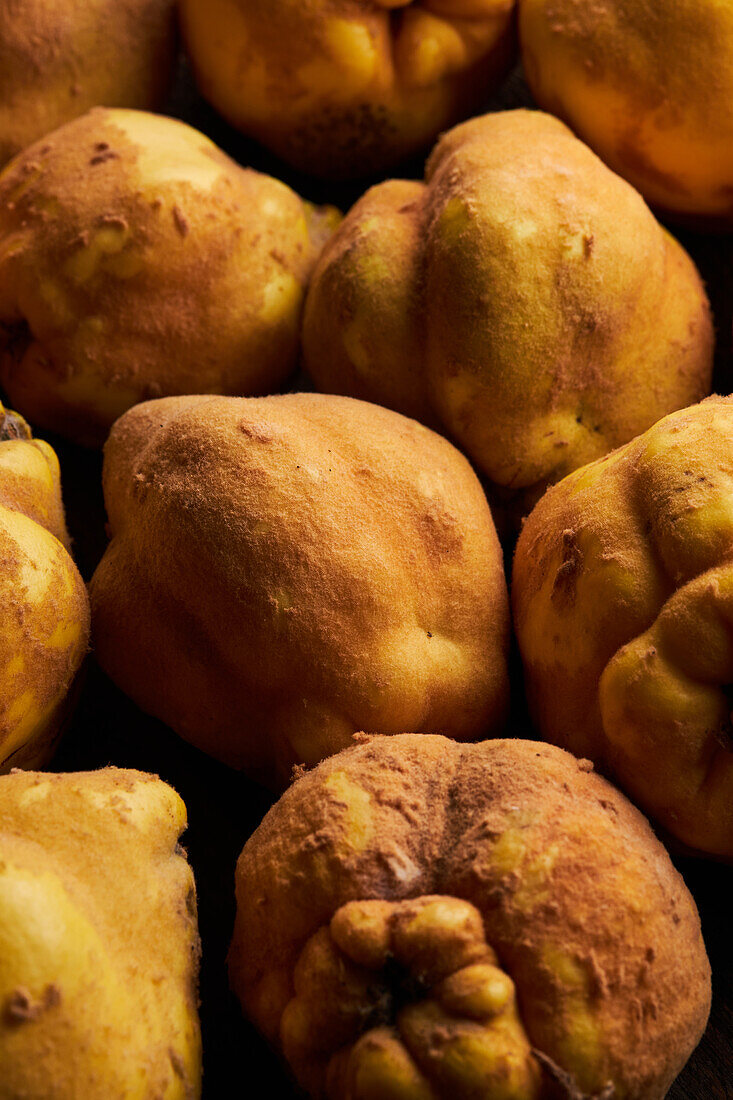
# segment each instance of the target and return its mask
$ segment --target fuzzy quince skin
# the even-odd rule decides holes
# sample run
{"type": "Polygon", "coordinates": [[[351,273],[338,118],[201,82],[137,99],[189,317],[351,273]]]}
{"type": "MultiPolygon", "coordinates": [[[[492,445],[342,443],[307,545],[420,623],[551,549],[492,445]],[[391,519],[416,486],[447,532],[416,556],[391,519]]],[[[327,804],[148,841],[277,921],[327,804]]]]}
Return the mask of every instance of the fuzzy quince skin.
{"type": "Polygon", "coordinates": [[[733,8],[724,0],[682,0],[661,5],[631,0],[606,0],[601,8],[584,0],[519,0],[523,66],[537,104],[561,117],[619,174],[630,181],[653,205],[687,220],[733,227],[733,8]]]}
{"type": "Polygon", "coordinates": [[[527,520],[516,549],[512,588],[515,621],[532,713],[542,737],[602,763],[640,806],[685,845],[727,860],[733,860],[733,745],[729,688],[733,680],[733,465],[733,399],[716,397],[669,416],[627,446],[571,475],[546,495],[527,520]]]}
{"type": "Polygon", "coordinates": [[[6,0],[0,7],[0,166],[44,135],[98,105],[152,109],[160,103],[168,87],[175,53],[175,0],[6,0]]]}
{"type": "Polygon", "coordinates": [[[262,142],[291,164],[316,176],[347,178],[379,172],[429,145],[442,130],[479,109],[507,73],[515,53],[514,0],[335,0],[182,0],[181,9],[183,33],[201,91],[232,124],[262,142]]]}
{"type": "Polygon", "coordinates": [[[284,1056],[297,1080],[311,1096],[333,1100],[556,1100],[560,1096],[615,1096],[630,1100],[661,1100],[702,1034],[710,1004],[709,970],[694,902],[644,818],[588,764],[544,743],[502,740],[463,746],[440,736],[372,737],[319,765],[286,792],[245,845],[237,866],[237,916],[230,954],[230,980],[247,1014],[284,1056]]]}
{"type": "Polygon", "coordinates": [[[157,396],[180,393],[263,393],[277,388],[295,367],[305,287],[316,257],[337,216],[333,209],[315,210],[281,182],[237,165],[204,136],[181,122],[143,112],[99,108],[66,125],[20,155],[0,175],[0,381],[18,409],[36,424],[90,446],[102,443],[115,419],[134,403],[157,396]]]}
{"type": "Polygon", "coordinates": [[[254,399],[195,397],[161,399],[130,410],[114,427],[105,451],[104,489],[112,541],[91,582],[95,652],[105,671],[141,706],[207,752],[272,784],[287,782],[294,763],[312,764],[346,746],[361,727],[392,734],[412,725],[419,732],[444,728],[458,739],[475,739],[502,726],[507,699],[508,600],[500,549],[485,496],[468,463],[448,442],[415,422],[367,403],[311,393],[254,399]]]}
{"type": "Polygon", "coordinates": [[[0,780],[0,1100],[109,1100],[124,1097],[128,1100],[193,1100],[200,1095],[201,1057],[197,1004],[198,941],[194,877],[177,842],[186,824],[185,806],[173,790],[152,775],[109,768],[97,772],[58,775],[19,771],[0,780]]]}
{"type": "Polygon", "coordinates": [[[70,555],[61,496],[59,462],[52,448],[42,440],[33,439],[26,421],[0,404],[0,602],[3,608],[0,630],[0,772],[11,767],[43,765],[50,757],[72,700],[71,688],[86,654],[89,635],[89,604],[84,584],[70,555]]]}
{"type": "Polygon", "coordinates": [[[610,171],[558,121],[539,112],[514,111],[488,115],[460,125],[441,139],[427,163],[426,182],[389,181],[372,188],[352,209],[318,261],[307,299],[303,333],[304,363],[319,388],[383,403],[445,431],[491,481],[494,493],[521,513],[530,509],[549,483],[640,433],[665,414],[709,393],[713,338],[708,302],[697,271],[686,253],[656,222],[638,194],[610,171]]]}

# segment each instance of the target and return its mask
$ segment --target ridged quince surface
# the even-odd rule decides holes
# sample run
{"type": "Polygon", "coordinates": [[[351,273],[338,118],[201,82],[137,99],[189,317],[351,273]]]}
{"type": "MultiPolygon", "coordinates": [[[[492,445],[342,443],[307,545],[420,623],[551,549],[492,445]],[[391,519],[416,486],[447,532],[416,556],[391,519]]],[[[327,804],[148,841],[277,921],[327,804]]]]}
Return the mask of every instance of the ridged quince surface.
{"type": "Polygon", "coordinates": [[[628,446],[576,472],[548,492],[529,517],[517,544],[512,589],[517,634],[524,662],[526,684],[535,721],[544,738],[603,763],[641,807],[688,847],[733,860],[733,745],[730,692],[733,667],[733,398],[715,398],[667,417],[628,446]]]}
{"type": "Polygon", "coordinates": [[[519,6],[524,70],[537,103],[563,118],[616,171],[634,184],[651,203],[673,213],[733,225],[733,8],[727,0],[677,0],[673,3],[650,3],[645,0],[603,0],[602,4],[581,0],[520,0],[519,6]]]}
{"type": "Polygon", "coordinates": [[[514,55],[514,0],[246,0],[183,0],[181,7],[183,33],[201,91],[228,120],[301,169],[318,176],[351,177],[381,170],[430,144],[441,130],[480,108],[508,70],[514,55]]]}
{"type": "Polygon", "coordinates": [[[507,697],[508,601],[500,549],[485,496],[467,461],[444,439],[413,421],[365,402],[308,393],[255,399],[191,397],[161,399],[130,410],[113,428],[105,453],[104,486],[112,541],[91,582],[95,652],[104,669],[143,709],[159,717],[200,748],[269,782],[287,782],[293,763],[313,763],[346,746],[361,728],[388,733],[445,730],[461,740],[475,739],[502,725],[507,697]]]}
{"type": "Polygon", "coordinates": [[[0,600],[3,610],[0,625],[0,771],[13,766],[39,766],[48,760],[68,709],[72,684],[86,654],[89,634],[89,606],[85,586],[70,555],[61,496],[59,462],[52,448],[42,440],[33,439],[25,420],[0,406],[0,600]]]}
{"type": "Polygon", "coordinates": [[[198,950],[194,878],[177,842],[186,824],[185,805],[172,789],[152,775],[109,768],[98,772],[58,775],[19,771],[0,780],[0,1099],[11,1100],[193,1100],[200,1095],[201,1059],[196,990],[198,950]]]}
{"type": "Polygon", "coordinates": [[[174,0],[5,0],[0,6],[0,166],[39,138],[97,105],[153,109],[160,101],[169,82],[175,51],[174,0]]]}
{"type": "Polygon", "coordinates": [[[427,163],[426,182],[389,181],[372,188],[353,208],[319,259],[306,302],[303,338],[305,365],[319,388],[383,403],[445,431],[518,511],[530,508],[548,484],[635,436],[664,415],[709,393],[712,358],[712,328],[705,291],[691,259],[654,219],[638,193],[612,173],[561,122],[539,112],[513,111],[484,116],[456,127],[441,139],[427,163]]]}
{"type": "Polygon", "coordinates": [[[34,423],[86,444],[101,444],[114,420],[135,402],[171,393],[260,393],[275,390],[295,366],[304,291],[313,263],[337,216],[333,209],[315,210],[279,181],[236,165],[204,135],[180,122],[141,111],[97,109],[61,128],[14,159],[0,175],[0,380],[16,407],[34,423]]]}
{"type": "Polygon", "coordinates": [[[560,1096],[661,1100],[705,1029],[710,993],[709,970],[694,902],[644,818],[586,762],[543,743],[500,740],[464,746],[439,736],[372,737],[318,766],[290,787],[246,844],[237,865],[237,916],[230,954],[230,980],[248,1015],[283,1054],[299,1083],[314,1097],[342,1100],[553,1100],[560,1096]]]}

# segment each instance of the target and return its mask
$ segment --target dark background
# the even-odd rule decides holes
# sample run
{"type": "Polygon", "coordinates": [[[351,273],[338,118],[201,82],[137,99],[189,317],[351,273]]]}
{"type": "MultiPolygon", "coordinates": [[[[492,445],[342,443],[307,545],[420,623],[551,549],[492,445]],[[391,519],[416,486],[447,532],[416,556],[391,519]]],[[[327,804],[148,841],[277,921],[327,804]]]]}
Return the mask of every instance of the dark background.
{"type": "MultiPolygon", "coordinates": [[[[233,874],[239,851],[270,805],[271,795],[184,743],[165,726],[140,712],[90,660],[80,701],[52,766],[59,770],[88,769],[111,763],[155,772],[178,789],[188,808],[190,826],[183,839],[197,878],[203,955],[201,983],[205,1100],[238,1094],[245,1096],[266,1095],[288,1097],[297,1096],[276,1059],[243,1018],[227,984],[225,958],[234,918],[233,874]]],[[[698,904],[714,977],[714,1003],[709,1026],[701,1044],[668,1095],[671,1100],[730,1100],[733,1096],[733,989],[729,927],[733,871],[729,867],[684,857],[674,857],[698,904]]],[[[365,190],[366,182],[335,186],[300,176],[233,131],[198,97],[183,63],[167,110],[200,128],[240,162],[282,178],[306,198],[318,202],[334,202],[345,210],[365,190]]],[[[78,563],[87,581],[106,546],[104,506],[101,491],[101,456],[48,436],[60,457],[69,526],[78,563]]],[[[732,237],[691,233],[670,227],[694,257],[708,286],[716,321],[718,347],[715,382],[717,393],[731,391],[732,237]]],[[[519,74],[515,72],[490,107],[532,104],[519,74]]],[[[528,735],[519,691],[510,734],[528,735]]],[[[415,160],[393,174],[420,177],[423,163],[415,160]]],[[[680,972],[680,996],[684,996],[685,974],[680,972]]]]}

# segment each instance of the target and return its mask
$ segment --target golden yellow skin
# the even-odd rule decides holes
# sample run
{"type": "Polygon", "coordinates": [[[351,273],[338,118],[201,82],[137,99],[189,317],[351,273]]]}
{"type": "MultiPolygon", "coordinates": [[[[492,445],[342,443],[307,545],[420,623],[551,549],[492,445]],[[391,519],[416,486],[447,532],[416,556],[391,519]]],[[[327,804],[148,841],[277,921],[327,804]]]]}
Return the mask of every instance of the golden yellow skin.
{"type": "Polygon", "coordinates": [[[137,401],[170,393],[260,393],[276,389],[295,366],[304,291],[315,258],[338,217],[333,208],[314,209],[278,180],[239,167],[201,134],[181,122],[142,112],[98,108],[61,128],[16,158],[0,175],[0,380],[15,404],[32,422],[85,444],[100,445],[114,420],[137,401]]]}
{"type": "Polygon", "coordinates": [[[201,1053],[197,1005],[198,944],[194,877],[177,842],[186,825],[186,809],[176,792],[152,775],[109,768],[96,772],[58,775],[19,771],[0,780],[0,1100],[118,1100],[193,1100],[200,1096],[201,1053]]]}
{"type": "Polygon", "coordinates": [[[716,397],[666,418],[625,447],[571,475],[545,496],[528,518],[517,545],[512,587],[516,630],[525,666],[525,679],[535,722],[543,737],[605,765],[639,805],[684,844],[714,856],[733,860],[733,761],[729,686],[733,679],[733,484],[729,459],[733,434],[733,399],[716,397]]]}
{"type": "Polygon", "coordinates": [[[460,125],[441,138],[428,162],[425,182],[389,181],[372,188],[353,208],[322,253],[308,293],[303,330],[304,363],[319,388],[383,403],[441,429],[458,444],[492,483],[495,494],[521,516],[552,482],[640,433],[666,413],[700,399],[710,390],[713,335],[705,291],[691,259],[654,219],[638,194],[609,170],[557,120],[539,112],[514,111],[488,115],[460,125]]]}
{"type": "Polygon", "coordinates": [[[554,1100],[561,1096],[612,1096],[621,1100],[661,1100],[702,1034],[710,1002],[709,970],[693,900],[643,817],[585,762],[544,743],[496,740],[465,746],[437,736],[362,737],[361,743],[324,762],[293,784],[247,841],[237,865],[237,916],[229,958],[231,984],[250,1018],[283,1054],[293,1074],[310,1096],[332,1100],[554,1100]]]}
{"type": "Polygon", "coordinates": [[[507,72],[514,55],[514,0],[274,0],[181,0],[182,29],[200,89],[232,124],[253,136],[298,168],[318,176],[347,178],[384,170],[409,154],[427,147],[443,129],[478,109],[507,72]]]}
{"type": "Polygon", "coordinates": [[[53,449],[44,441],[32,439],[27,423],[0,405],[0,602],[3,608],[0,630],[0,773],[12,767],[42,766],[50,757],[71,702],[70,690],[85,656],[89,637],[89,604],[84,584],[70,555],[61,496],[59,464],[53,449]]]}
{"type": "Polygon", "coordinates": [[[96,105],[142,108],[154,108],[162,99],[168,86],[176,44],[174,20],[175,0],[23,0],[17,3],[8,0],[0,5],[0,167],[36,140],[96,105]]]}
{"type": "Polygon", "coordinates": [[[437,434],[388,410],[343,398],[307,393],[263,398],[185,397],[148,402],[129,411],[114,427],[105,450],[104,491],[112,540],[90,583],[95,653],[104,670],[145,710],[160,717],[194,745],[270,784],[285,785],[295,763],[313,764],[348,745],[357,729],[387,732],[443,730],[461,740],[472,740],[502,728],[508,699],[508,603],[501,551],[481,485],[463,456],[437,434]]]}
{"type": "Polygon", "coordinates": [[[728,0],[679,0],[661,5],[632,0],[609,0],[600,8],[583,0],[520,0],[519,7],[523,65],[526,76],[538,104],[563,118],[614,170],[627,179],[653,204],[671,213],[733,226],[733,8],[728,0]]]}
{"type": "Polygon", "coordinates": [[[350,901],[338,909],[328,926],[323,926],[306,942],[293,971],[294,996],[283,1012],[279,1031],[284,1055],[298,1081],[316,1096],[322,1089],[331,1100],[385,1100],[433,1098],[436,1094],[430,1078],[449,1095],[475,1094],[479,1088],[494,1100],[532,1100],[540,1095],[540,1071],[517,1013],[513,982],[498,966],[496,955],[486,942],[480,913],[473,905],[452,897],[424,896],[412,901],[350,901]],[[425,992],[425,999],[398,1007],[391,1027],[389,1007],[393,994],[385,969],[389,965],[404,969],[403,981],[425,992]],[[327,1060],[324,1083],[324,1038],[329,1052],[343,1048],[327,1060]],[[371,1016],[376,1023],[365,1030],[363,1022],[371,1016]],[[418,1067],[429,1064],[427,1075],[418,1067]]]}

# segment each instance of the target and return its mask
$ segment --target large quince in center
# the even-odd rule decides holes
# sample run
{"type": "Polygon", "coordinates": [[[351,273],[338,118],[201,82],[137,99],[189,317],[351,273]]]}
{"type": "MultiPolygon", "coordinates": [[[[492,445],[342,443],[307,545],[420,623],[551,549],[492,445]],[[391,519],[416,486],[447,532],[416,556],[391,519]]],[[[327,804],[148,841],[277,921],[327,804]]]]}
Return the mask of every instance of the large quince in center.
{"type": "Polygon", "coordinates": [[[443,730],[460,740],[473,740],[502,728],[507,700],[508,600],[501,553],[487,501],[469,464],[448,441],[406,417],[367,403],[315,393],[246,399],[198,396],[161,399],[136,406],[117,422],[106,445],[104,484],[112,540],[91,582],[95,652],[104,669],[145,710],[161,718],[198,747],[270,783],[283,784],[296,763],[312,764],[348,745],[355,731],[443,730]]]}
{"type": "Polygon", "coordinates": [[[303,337],[305,363],[318,388],[382,403],[443,430],[489,479],[495,493],[519,512],[527,511],[550,483],[639,434],[664,415],[709,393],[713,337],[707,297],[695,266],[680,245],[658,224],[637,192],[611,171],[559,121],[539,112],[506,111],[465,122],[441,138],[427,163],[426,182],[388,181],[373,188],[354,206],[321,255],[307,297],[303,337]]]}

